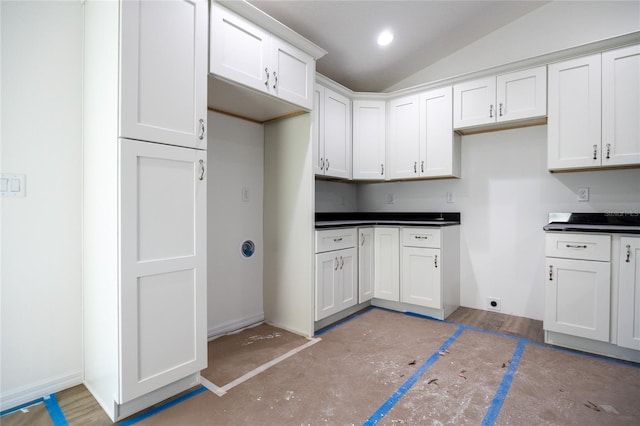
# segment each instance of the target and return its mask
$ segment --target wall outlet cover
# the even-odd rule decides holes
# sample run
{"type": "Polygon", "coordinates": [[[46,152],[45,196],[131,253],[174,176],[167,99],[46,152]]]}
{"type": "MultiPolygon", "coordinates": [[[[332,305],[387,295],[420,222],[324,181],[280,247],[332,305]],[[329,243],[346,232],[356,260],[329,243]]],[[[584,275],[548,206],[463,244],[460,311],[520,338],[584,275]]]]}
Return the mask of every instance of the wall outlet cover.
{"type": "Polygon", "coordinates": [[[501,299],[499,298],[494,297],[490,297],[488,298],[487,309],[489,310],[498,312],[501,311],[501,299]]]}
{"type": "Polygon", "coordinates": [[[589,201],[589,188],[587,187],[583,187],[578,189],[578,201],[589,201]]]}

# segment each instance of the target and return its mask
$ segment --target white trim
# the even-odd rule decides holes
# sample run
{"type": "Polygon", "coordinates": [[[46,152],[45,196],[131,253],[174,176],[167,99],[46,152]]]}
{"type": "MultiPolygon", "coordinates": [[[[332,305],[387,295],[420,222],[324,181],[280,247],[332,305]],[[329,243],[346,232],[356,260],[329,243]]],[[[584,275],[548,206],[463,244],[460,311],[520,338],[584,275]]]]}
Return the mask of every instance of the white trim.
{"type": "Polygon", "coordinates": [[[208,340],[212,340],[217,337],[234,332],[241,330],[241,329],[256,325],[260,323],[264,322],[264,314],[262,311],[261,313],[250,316],[237,319],[230,321],[224,322],[212,328],[208,328],[208,340]]]}
{"type": "Polygon", "coordinates": [[[51,378],[32,384],[25,385],[14,390],[0,395],[0,411],[4,411],[13,408],[22,404],[30,402],[69,388],[77,385],[82,384],[82,372],[78,371],[69,374],[51,378]]]}

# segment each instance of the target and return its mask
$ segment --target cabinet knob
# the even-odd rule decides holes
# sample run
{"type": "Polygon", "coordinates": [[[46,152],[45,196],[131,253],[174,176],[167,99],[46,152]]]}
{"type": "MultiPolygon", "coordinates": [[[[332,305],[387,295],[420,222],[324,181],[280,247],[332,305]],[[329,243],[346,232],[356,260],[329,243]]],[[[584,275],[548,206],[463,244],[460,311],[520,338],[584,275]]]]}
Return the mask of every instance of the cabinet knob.
{"type": "Polygon", "coordinates": [[[626,245],[626,257],[625,262],[628,263],[630,262],[631,252],[631,247],[630,245],[626,245]]]}

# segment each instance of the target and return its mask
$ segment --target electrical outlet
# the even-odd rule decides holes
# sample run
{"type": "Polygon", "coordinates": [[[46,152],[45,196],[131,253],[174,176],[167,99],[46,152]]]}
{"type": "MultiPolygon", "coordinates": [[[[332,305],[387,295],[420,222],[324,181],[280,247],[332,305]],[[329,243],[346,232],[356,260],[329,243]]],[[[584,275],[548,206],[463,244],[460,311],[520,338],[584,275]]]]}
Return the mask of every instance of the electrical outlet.
{"type": "Polygon", "coordinates": [[[587,187],[581,187],[583,188],[578,188],[578,201],[589,201],[589,188],[587,187]]]}
{"type": "Polygon", "coordinates": [[[501,311],[501,298],[489,297],[488,300],[487,310],[497,311],[501,311]]]}

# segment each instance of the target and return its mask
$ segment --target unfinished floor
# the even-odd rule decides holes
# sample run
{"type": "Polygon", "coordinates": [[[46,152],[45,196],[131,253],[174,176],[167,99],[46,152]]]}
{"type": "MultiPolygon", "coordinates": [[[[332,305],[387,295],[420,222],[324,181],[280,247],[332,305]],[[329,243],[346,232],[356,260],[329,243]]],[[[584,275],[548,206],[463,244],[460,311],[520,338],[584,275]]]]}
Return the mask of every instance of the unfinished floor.
{"type": "MultiPolygon", "coordinates": [[[[412,425],[434,424],[591,425],[640,425],[640,366],[550,347],[543,345],[541,322],[516,317],[462,308],[444,322],[413,315],[372,308],[320,333],[317,339],[307,339],[267,325],[262,325],[211,341],[209,349],[209,368],[202,373],[206,387],[199,387],[126,420],[121,424],[164,425],[347,425],[353,424],[412,425]]],[[[111,424],[83,386],[77,386],[23,411],[2,415],[1,425],[18,425],[111,424]]]]}

